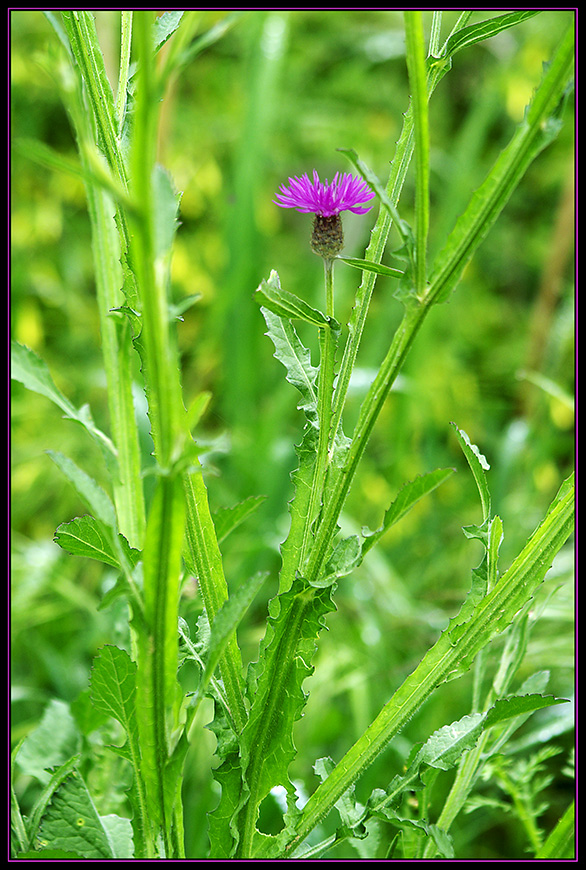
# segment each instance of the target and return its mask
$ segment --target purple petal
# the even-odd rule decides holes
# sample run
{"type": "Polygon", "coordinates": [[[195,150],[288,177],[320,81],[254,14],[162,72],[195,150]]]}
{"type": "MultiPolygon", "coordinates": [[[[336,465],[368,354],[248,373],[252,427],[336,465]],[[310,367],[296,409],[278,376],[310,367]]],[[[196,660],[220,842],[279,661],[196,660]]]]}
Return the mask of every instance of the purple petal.
{"type": "Polygon", "coordinates": [[[282,185],[273,202],[282,208],[294,208],[301,212],[307,213],[311,212],[326,217],[338,214],[342,211],[348,210],[358,214],[363,214],[370,210],[371,206],[363,205],[374,197],[374,193],[362,179],[353,177],[350,173],[341,174],[337,171],[331,183],[326,179],[324,183],[320,182],[318,172],[314,169],[312,182],[306,172],[302,177],[288,178],[289,185],[282,185]]]}

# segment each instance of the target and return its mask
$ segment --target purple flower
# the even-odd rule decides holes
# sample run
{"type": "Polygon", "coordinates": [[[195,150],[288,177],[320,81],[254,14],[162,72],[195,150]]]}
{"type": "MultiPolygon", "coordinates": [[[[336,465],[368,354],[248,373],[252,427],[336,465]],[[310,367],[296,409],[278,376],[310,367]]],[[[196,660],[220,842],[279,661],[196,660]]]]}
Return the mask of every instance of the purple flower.
{"type": "Polygon", "coordinates": [[[336,173],[331,183],[326,179],[325,183],[320,182],[318,172],[314,170],[312,183],[306,172],[302,177],[289,178],[289,186],[281,185],[280,191],[273,202],[282,208],[294,208],[301,212],[314,213],[323,217],[330,217],[338,214],[343,211],[348,210],[358,214],[365,214],[371,207],[362,205],[373,198],[375,194],[363,180],[354,177],[349,173],[342,174],[336,173]]]}

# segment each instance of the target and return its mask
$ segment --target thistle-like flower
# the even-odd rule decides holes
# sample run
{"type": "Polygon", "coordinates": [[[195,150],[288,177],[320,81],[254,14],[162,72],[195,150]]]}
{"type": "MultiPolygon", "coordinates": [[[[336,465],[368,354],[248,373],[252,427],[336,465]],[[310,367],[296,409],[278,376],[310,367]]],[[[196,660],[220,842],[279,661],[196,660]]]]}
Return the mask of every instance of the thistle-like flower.
{"type": "Polygon", "coordinates": [[[289,178],[289,186],[282,185],[273,202],[282,208],[294,208],[301,212],[315,214],[313,233],[311,241],[312,250],[325,259],[331,259],[339,253],[343,245],[343,236],[340,212],[347,210],[357,214],[365,214],[371,207],[363,205],[376,195],[364,181],[349,174],[336,173],[331,183],[326,179],[325,183],[320,182],[318,172],[313,170],[313,183],[306,173],[301,177],[289,178]]]}

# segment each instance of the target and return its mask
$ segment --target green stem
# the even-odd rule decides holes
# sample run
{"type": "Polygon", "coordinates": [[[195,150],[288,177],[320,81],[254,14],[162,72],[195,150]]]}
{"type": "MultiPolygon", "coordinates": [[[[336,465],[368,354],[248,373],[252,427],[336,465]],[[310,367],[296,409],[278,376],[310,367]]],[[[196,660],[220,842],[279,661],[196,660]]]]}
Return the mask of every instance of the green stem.
{"type": "Polygon", "coordinates": [[[113,210],[108,204],[108,196],[90,184],[86,186],[91,223],[98,307],[100,322],[102,351],[108,388],[107,392],[113,439],[117,449],[118,479],[112,483],[119,530],[133,547],[141,548],[145,529],[145,511],[141,472],[140,448],[132,392],[132,361],[133,351],[129,325],[125,317],[117,320],[109,313],[121,303],[117,300],[121,278],[118,256],[118,239],[113,218],[113,210]]]}
{"type": "MultiPolygon", "coordinates": [[[[321,354],[318,389],[318,413],[319,429],[317,450],[313,472],[310,498],[301,551],[300,567],[304,563],[311,541],[311,532],[322,503],[326,473],[330,458],[329,452],[332,417],[332,399],[335,361],[336,340],[331,326],[327,324],[319,333],[321,354]]],[[[326,299],[326,314],[332,318],[334,317],[334,296],[333,259],[324,258],[325,295],[326,299]]]]}
{"type": "Polygon", "coordinates": [[[314,583],[318,578],[323,566],[344,503],[373,428],[385,402],[392,385],[402,367],[408,352],[429,309],[429,304],[424,302],[410,307],[405,314],[402,322],[396,332],[388,352],[363,402],[352,440],[344,466],[340,471],[335,490],[330,494],[318,532],[304,573],[309,583],[314,583]]]}
{"type": "Polygon", "coordinates": [[[119,147],[114,118],[114,103],[97,37],[93,13],[85,11],[62,11],[62,16],[70,41],[72,49],[88,91],[90,101],[95,117],[100,143],[108,162],[125,189],[129,186],[126,168],[119,147]]]}
{"type": "Polygon", "coordinates": [[[120,63],[119,75],[115,106],[115,114],[118,136],[121,134],[123,125],[126,106],[130,59],[132,31],[132,20],[133,12],[128,10],[121,10],[121,40],[120,63]]]}
{"type": "MultiPolygon", "coordinates": [[[[142,548],[145,523],[144,497],[142,485],[139,441],[132,394],[132,365],[133,351],[129,326],[125,319],[117,320],[109,313],[122,304],[119,296],[122,279],[120,264],[120,245],[126,245],[126,239],[119,240],[114,224],[114,208],[98,180],[92,181],[92,148],[94,129],[76,89],[65,95],[76,135],[85,181],[92,232],[92,242],[103,357],[108,389],[108,401],[113,439],[116,446],[118,466],[113,485],[119,530],[133,547],[142,548]]],[[[63,13],[64,21],[98,127],[110,128],[104,108],[111,103],[104,82],[105,71],[97,40],[94,19],[83,14],[63,13]],[[93,99],[101,100],[99,106],[94,105],[93,99]]],[[[122,190],[126,190],[127,182],[125,170],[116,174],[122,190]]],[[[120,157],[112,162],[115,167],[124,167],[120,157]]],[[[104,141],[106,133],[102,132],[99,140],[104,141]]]]}
{"type": "Polygon", "coordinates": [[[181,391],[176,350],[170,336],[166,273],[157,263],[155,228],[156,202],[154,184],[159,99],[152,50],[151,14],[142,12],[135,15],[135,33],[137,60],[139,65],[131,157],[132,194],[137,207],[132,219],[131,253],[141,305],[143,360],[155,452],[160,477],[148,521],[149,537],[145,544],[143,560],[147,633],[142,630],[138,646],[138,683],[142,693],[136,702],[144,709],[143,718],[139,719],[142,749],[151,766],[145,772],[166,858],[174,858],[171,831],[172,807],[166,800],[166,769],[169,753],[167,738],[167,712],[173,700],[177,663],[177,614],[180,553],[184,532],[184,495],[172,465],[184,434],[181,391]]]}
{"type": "Polygon", "coordinates": [[[413,108],[414,126],[416,177],[415,208],[416,223],[415,236],[415,286],[418,297],[422,298],[425,290],[426,277],[427,241],[429,222],[429,137],[428,98],[422,17],[421,11],[410,10],[404,12],[406,33],[407,63],[413,108]]]}

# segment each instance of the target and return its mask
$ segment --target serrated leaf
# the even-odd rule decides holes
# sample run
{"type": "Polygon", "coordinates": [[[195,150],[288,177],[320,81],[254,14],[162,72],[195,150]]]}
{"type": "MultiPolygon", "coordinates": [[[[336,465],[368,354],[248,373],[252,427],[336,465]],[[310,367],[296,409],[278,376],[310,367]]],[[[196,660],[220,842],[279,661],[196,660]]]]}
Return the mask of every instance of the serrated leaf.
{"type": "Polygon", "coordinates": [[[290,319],[299,319],[322,328],[327,326],[339,330],[339,324],[334,319],[311,307],[303,300],[292,293],[281,288],[278,272],[272,269],[268,281],[263,280],[255,292],[255,299],[260,306],[283,318],[290,319]]]}
{"type": "Polygon", "coordinates": [[[184,12],[172,10],[164,12],[157,17],[153,25],[153,47],[155,52],[159,51],[169,38],[173,35],[180,25],[184,12]]]}
{"type": "Polygon", "coordinates": [[[335,547],[326,564],[323,572],[312,585],[319,587],[330,586],[340,578],[346,576],[352,572],[362,561],[363,555],[361,538],[357,535],[353,535],[339,541],[335,547]]]}
{"type": "Polygon", "coordinates": [[[318,368],[311,365],[310,353],[308,349],[303,346],[290,322],[282,318],[265,308],[260,308],[268,328],[267,334],[271,339],[275,347],[275,356],[285,367],[287,371],[286,379],[300,392],[303,401],[298,406],[312,422],[315,422],[317,413],[317,395],[316,388],[318,368]]]}
{"type": "MultiPolygon", "coordinates": [[[[352,830],[363,820],[365,814],[364,807],[357,806],[354,791],[354,785],[336,802],[335,806],[339,813],[342,823],[352,830]]],[[[331,772],[335,766],[333,761],[330,757],[317,759],[313,767],[315,772],[323,782],[331,772]]]]}
{"type": "Polygon", "coordinates": [[[281,548],[282,566],[280,577],[280,592],[285,592],[290,588],[295,578],[303,549],[303,538],[311,497],[318,438],[317,379],[318,369],[311,365],[310,354],[300,341],[290,321],[279,317],[265,308],[260,308],[268,327],[267,334],[271,339],[275,347],[275,357],[285,366],[287,373],[286,378],[301,394],[301,402],[297,405],[304,413],[307,420],[301,443],[295,448],[299,461],[298,467],[291,475],[295,490],[295,494],[289,505],[291,520],[288,536],[281,548]]]}
{"type": "MultiPolygon", "coordinates": [[[[82,516],[60,525],[55,532],[54,540],[59,546],[70,554],[94,559],[121,570],[120,559],[111,542],[111,536],[93,516],[82,516]]],[[[140,551],[130,547],[123,535],[119,534],[118,538],[120,546],[123,550],[129,564],[134,567],[140,557],[140,551]]]]}
{"type": "Polygon", "coordinates": [[[564,700],[540,695],[524,695],[498,700],[488,711],[466,715],[460,719],[435,731],[411,756],[406,773],[395,777],[386,791],[375,790],[368,801],[369,809],[375,814],[381,812],[388,814],[404,792],[422,787],[421,776],[422,769],[429,767],[442,770],[449,770],[458,764],[463,753],[473,749],[484,732],[493,726],[517,717],[525,717],[534,711],[566,702],[564,700]]]}
{"type": "Polygon", "coordinates": [[[436,470],[416,477],[413,481],[405,483],[396,498],[386,512],[381,527],[375,532],[365,534],[362,550],[363,555],[396,523],[405,516],[418,501],[436,488],[454,473],[455,469],[450,468],[436,470]]]}
{"type": "Polygon", "coordinates": [[[486,727],[490,727],[503,721],[519,716],[524,716],[537,710],[566,703],[568,703],[568,699],[562,699],[551,696],[544,696],[540,694],[527,694],[525,695],[516,695],[511,697],[498,700],[488,712],[486,719],[486,727]]]}
{"type": "Polygon", "coordinates": [[[252,496],[230,508],[221,508],[213,514],[213,520],[216,532],[218,542],[223,541],[230,533],[234,529],[259,508],[261,504],[265,501],[266,496],[252,496]]]}
{"type": "MultiPolygon", "coordinates": [[[[136,701],[137,666],[126,651],[110,645],[105,645],[93,662],[90,680],[90,697],[95,708],[118,721],[124,729],[127,739],[123,746],[108,746],[111,751],[124,758],[133,766],[133,782],[129,792],[130,801],[133,808],[133,824],[137,849],[150,835],[146,828],[148,824],[146,809],[146,795],[141,770],[141,750],[139,742],[136,701]]],[[[121,851],[128,852],[128,829],[119,831],[122,838],[117,848],[120,857],[126,857],[121,851]]],[[[105,823],[106,829],[110,830],[109,825],[105,823]]],[[[117,843],[117,837],[112,840],[117,843]]]]}
{"type": "Polygon", "coordinates": [[[75,852],[87,859],[116,859],[111,843],[80,773],[74,770],[64,781],[56,791],[41,821],[40,834],[42,843],[52,848],[75,852]]]}
{"type": "Polygon", "coordinates": [[[302,687],[303,682],[312,672],[311,662],[318,633],[322,629],[325,614],[334,609],[330,588],[320,589],[309,587],[298,578],[288,590],[270,601],[266,633],[261,646],[259,660],[248,669],[247,692],[251,705],[249,717],[239,739],[239,752],[230,752],[214,774],[222,786],[222,796],[217,809],[210,817],[210,837],[213,857],[231,857],[243,836],[252,837],[252,852],[259,846],[264,840],[254,826],[259,804],[274,786],[281,785],[288,790],[292,789],[288,776],[288,767],[296,752],[292,737],[293,724],[299,717],[306,700],[302,687]]]}
{"type": "Polygon", "coordinates": [[[137,731],[135,702],[136,698],[136,663],[132,661],[127,652],[115,646],[108,645],[101,648],[98,656],[94,659],[90,680],[90,690],[92,702],[97,709],[116,719],[123,727],[128,737],[132,740],[136,739],[137,731]]]}

